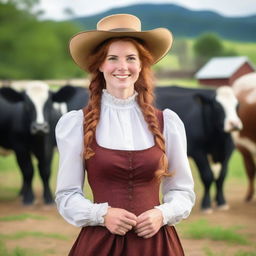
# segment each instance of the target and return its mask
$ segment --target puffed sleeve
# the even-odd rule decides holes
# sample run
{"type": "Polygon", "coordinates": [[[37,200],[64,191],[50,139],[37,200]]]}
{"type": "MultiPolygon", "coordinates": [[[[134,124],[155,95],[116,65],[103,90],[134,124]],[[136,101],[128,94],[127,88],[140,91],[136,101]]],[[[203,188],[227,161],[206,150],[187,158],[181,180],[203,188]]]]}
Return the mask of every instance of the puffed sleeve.
{"type": "Polygon", "coordinates": [[[108,203],[104,203],[96,204],[85,198],[83,191],[83,188],[85,176],[85,171],[83,167],[83,114],[82,110],[68,112],[63,115],[58,122],[55,131],[59,156],[59,167],[57,179],[56,200],[57,207],[59,212],[67,222],[79,227],[86,226],[102,225],[104,221],[103,217],[106,213],[108,208],[108,203]]]}
{"type": "Polygon", "coordinates": [[[163,204],[155,207],[162,211],[164,224],[173,225],[179,222],[183,219],[188,217],[190,213],[195,202],[194,184],[192,175],[187,156],[187,146],[185,130],[183,123],[180,119],[177,114],[172,111],[166,108],[163,113],[164,117],[164,132],[163,130],[166,146],[166,152],[169,163],[169,171],[174,174],[170,177],[164,178],[162,186],[163,200],[163,204]]]}

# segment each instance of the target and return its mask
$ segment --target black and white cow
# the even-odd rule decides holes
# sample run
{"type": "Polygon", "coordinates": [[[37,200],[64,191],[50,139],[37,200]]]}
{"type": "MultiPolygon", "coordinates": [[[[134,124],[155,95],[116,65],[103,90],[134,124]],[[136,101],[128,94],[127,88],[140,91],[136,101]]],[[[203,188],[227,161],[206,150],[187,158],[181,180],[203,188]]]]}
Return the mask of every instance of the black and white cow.
{"type": "Polygon", "coordinates": [[[242,128],[242,123],[237,115],[237,111],[238,102],[231,88],[224,86],[215,90],[211,89],[193,89],[176,86],[170,86],[166,87],[157,87],[155,91],[156,95],[156,104],[159,109],[169,108],[176,112],[184,123],[187,135],[188,155],[193,158],[198,168],[204,187],[204,193],[201,205],[202,209],[206,212],[211,212],[210,187],[215,180],[216,186],[216,195],[215,199],[218,206],[222,209],[228,208],[223,192],[223,185],[227,170],[228,161],[234,148],[230,133],[233,130],[242,128]],[[218,177],[215,177],[211,164],[218,168],[218,177]]]}
{"type": "MultiPolygon", "coordinates": [[[[80,89],[69,89],[62,88],[56,92],[50,92],[47,84],[40,81],[35,81],[27,84],[25,91],[21,92],[16,91],[10,88],[0,88],[0,146],[8,149],[12,149],[15,153],[17,161],[22,173],[23,181],[21,192],[24,204],[32,204],[34,200],[34,195],[31,184],[34,172],[31,155],[34,154],[38,162],[38,168],[43,182],[44,190],[43,196],[46,204],[49,204],[53,202],[52,194],[49,185],[49,181],[51,170],[51,163],[53,154],[53,150],[56,143],[54,133],[56,124],[63,112],[54,108],[54,102],[71,102],[70,107],[65,107],[66,111],[73,109],[79,109],[79,103],[81,108],[84,104],[80,98],[79,102],[74,103],[72,99],[79,94],[80,89]]],[[[84,92],[83,97],[86,97],[84,92]]]]}

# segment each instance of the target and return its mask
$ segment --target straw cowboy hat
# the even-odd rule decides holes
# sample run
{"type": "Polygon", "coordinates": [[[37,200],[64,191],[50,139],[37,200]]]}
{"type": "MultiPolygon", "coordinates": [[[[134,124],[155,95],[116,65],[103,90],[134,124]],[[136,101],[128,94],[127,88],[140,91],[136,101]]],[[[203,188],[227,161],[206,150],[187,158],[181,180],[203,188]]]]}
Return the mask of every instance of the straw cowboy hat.
{"type": "Polygon", "coordinates": [[[157,62],[167,54],[171,47],[173,39],[171,32],[165,28],[159,28],[151,30],[145,31],[141,31],[141,22],[136,16],[128,14],[117,14],[115,15],[107,16],[100,20],[97,24],[97,30],[88,31],[84,31],[77,34],[72,37],[69,44],[70,53],[73,59],[78,66],[84,70],[88,71],[88,65],[87,61],[88,57],[93,50],[100,44],[106,40],[111,38],[120,37],[130,37],[137,38],[145,42],[146,46],[151,53],[155,64],[157,62]]]}

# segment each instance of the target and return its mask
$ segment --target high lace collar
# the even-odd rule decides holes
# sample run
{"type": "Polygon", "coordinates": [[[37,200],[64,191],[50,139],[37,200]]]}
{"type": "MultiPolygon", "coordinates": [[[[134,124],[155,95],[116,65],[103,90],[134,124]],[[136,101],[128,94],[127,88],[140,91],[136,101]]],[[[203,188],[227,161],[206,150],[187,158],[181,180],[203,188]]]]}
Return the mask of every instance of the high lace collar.
{"type": "Polygon", "coordinates": [[[136,103],[136,96],[139,94],[136,92],[136,90],[134,94],[126,99],[121,99],[116,97],[112,95],[105,89],[103,89],[102,94],[102,98],[101,100],[104,105],[107,105],[112,107],[121,108],[133,107],[136,103]]]}

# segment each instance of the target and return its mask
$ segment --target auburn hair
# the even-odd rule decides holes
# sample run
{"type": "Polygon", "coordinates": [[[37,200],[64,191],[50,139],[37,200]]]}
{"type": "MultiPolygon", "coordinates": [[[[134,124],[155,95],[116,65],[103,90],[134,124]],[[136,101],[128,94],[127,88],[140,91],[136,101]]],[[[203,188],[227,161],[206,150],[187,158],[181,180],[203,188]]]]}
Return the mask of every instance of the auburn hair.
{"type": "Polygon", "coordinates": [[[163,154],[159,162],[159,167],[155,173],[157,178],[160,178],[164,176],[172,176],[168,171],[168,162],[165,150],[165,141],[160,129],[154,106],[153,79],[153,73],[151,69],[153,62],[152,56],[142,41],[128,37],[123,37],[119,38],[112,38],[105,41],[96,48],[90,55],[88,60],[89,64],[88,69],[91,74],[91,81],[89,85],[90,97],[85,111],[84,136],[84,154],[85,160],[89,159],[95,154],[91,147],[91,144],[95,135],[97,125],[99,121],[102,91],[107,86],[102,72],[99,71],[100,66],[106,59],[109,47],[112,43],[120,40],[130,42],[135,46],[139,54],[139,58],[141,62],[141,71],[137,80],[134,85],[136,92],[138,93],[137,100],[143,114],[144,118],[148,125],[149,129],[152,133],[154,137],[155,144],[162,150],[163,154]]]}

